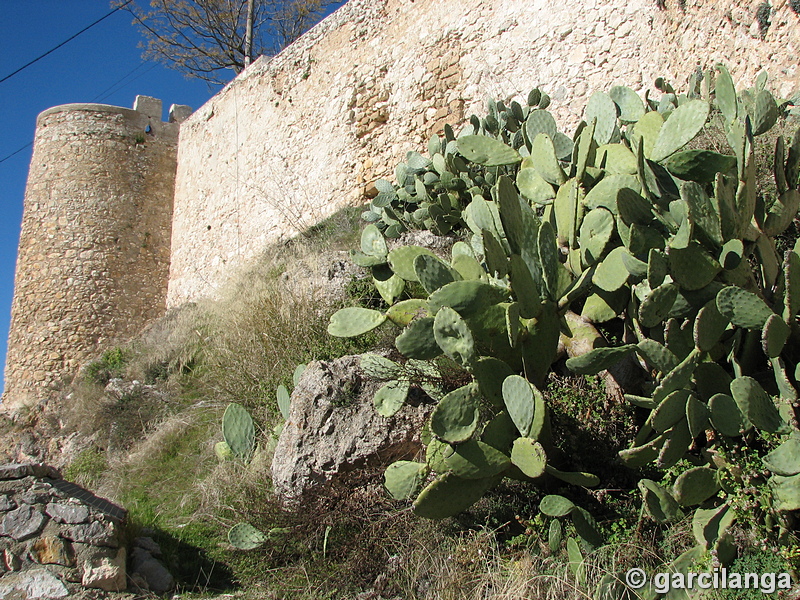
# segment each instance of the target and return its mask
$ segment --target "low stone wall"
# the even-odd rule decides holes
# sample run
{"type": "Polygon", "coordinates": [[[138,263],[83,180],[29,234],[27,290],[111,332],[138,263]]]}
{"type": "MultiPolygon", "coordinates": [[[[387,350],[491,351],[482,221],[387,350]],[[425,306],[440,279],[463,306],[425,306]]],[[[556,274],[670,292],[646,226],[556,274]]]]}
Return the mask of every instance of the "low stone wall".
{"type": "Polygon", "coordinates": [[[37,598],[73,598],[81,588],[93,588],[109,591],[119,591],[127,588],[126,565],[127,555],[124,538],[125,510],[72,483],[63,480],[55,469],[43,465],[16,464],[0,466],[0,597],[22,600],[37,598]]]}

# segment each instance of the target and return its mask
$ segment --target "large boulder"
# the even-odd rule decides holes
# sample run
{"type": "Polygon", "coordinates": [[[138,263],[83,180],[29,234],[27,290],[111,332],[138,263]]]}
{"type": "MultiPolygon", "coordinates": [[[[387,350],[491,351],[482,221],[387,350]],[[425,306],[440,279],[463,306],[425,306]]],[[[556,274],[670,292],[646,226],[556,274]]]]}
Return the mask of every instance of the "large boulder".
{"type": "Polygon", "coordinates": [[[423,393],[412,389],[409,400],[397,414],[389,418],[379,415],[373,405],[373,396],[383,382],[371,380],[361,372],[359,356],[346,356],[330,362],[313,362],[308,365],[292,395],[289,418],[284,426],[274,453],[272,471],[274,490],[286,503],[292,504],[310,500],[318,496],[330,485],[343,482],[355,471],[378,478],[384,466],[396,460],[414,458],[422,448],[419,434],[432,408],[423,393]]]}

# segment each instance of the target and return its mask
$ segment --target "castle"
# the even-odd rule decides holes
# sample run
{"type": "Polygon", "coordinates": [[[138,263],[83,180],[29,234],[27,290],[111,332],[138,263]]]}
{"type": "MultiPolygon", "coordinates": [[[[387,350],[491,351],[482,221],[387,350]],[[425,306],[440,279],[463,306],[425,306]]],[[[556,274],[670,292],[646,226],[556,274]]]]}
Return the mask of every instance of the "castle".
{"type": "Polygon", "coordinates": [[[769,23],[756,22],[758,3],[751,0],[668,2],[665,10],[652,0],[584,0],[578,3],[539,0],[351,0],[277,56],[260,59],[190,117],[186,107],[174,107],[169,122],[161,122],[161,101],[139,96],[133,110],[94,104],[64,105],[40,114],[25,199],[2,407],[9,412],[41,402],[91,356],[132,336],[171,307],[213,293],[233,267],[256,255],[269,243],[292,236],[345,206],[364,203],[369,184],[378,178],[392,179],[393,166],[411,149],[424,150],[427,139],[447,124],[459,124],[471,113],[481,114],[486,97],[524,97],[533,86],[542,87],[553,99],[551,110],[567,132],[579,121],[590,94],[621,83],[643,93],[660,74],[682,86],[693,69],[725,62],[739,84],[749,85],[763,68],[770,73],[773,92],[785,98],[800,88],[800,18],[785,0],[774,1],[769,23]]]}

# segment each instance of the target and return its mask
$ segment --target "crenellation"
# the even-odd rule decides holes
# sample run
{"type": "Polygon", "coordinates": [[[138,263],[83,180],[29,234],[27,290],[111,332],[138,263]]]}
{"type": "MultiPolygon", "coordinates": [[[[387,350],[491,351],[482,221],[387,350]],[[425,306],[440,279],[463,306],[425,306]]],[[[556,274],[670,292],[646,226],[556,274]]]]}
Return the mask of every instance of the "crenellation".
{"type": "Polygon", "coordinates": [[[133,110],[138,112],[150,118],[156,119],[160,122],[163,109],[161,100],[156,98],[141,95],[137,95],[134,102],[133,110]]]}

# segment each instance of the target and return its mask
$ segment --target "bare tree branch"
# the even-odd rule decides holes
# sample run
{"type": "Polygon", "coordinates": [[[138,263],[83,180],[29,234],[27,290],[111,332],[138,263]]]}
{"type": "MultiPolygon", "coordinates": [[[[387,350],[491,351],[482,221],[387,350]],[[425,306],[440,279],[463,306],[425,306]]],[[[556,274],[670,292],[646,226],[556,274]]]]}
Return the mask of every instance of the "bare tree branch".
{"type": "MultiPolygon", "coordinates": [[[[140,0],[123,7],[132,14],[144,37],[143,58],[157,61],[186,74],[213,83],[225,83],[245,68],[245,35],[247,23],[247,0],[150,0],[147,8],[140,5],[146,0],[140,0]]],[[[342,4],[343,0],[254,0],[252,51],[254,58],[260,55],[273,55],[292,42],[316,23],[333,6],[342,4]]],[[[123,0],[112,0],[112,6],[122,5],[123,0]]]]}

